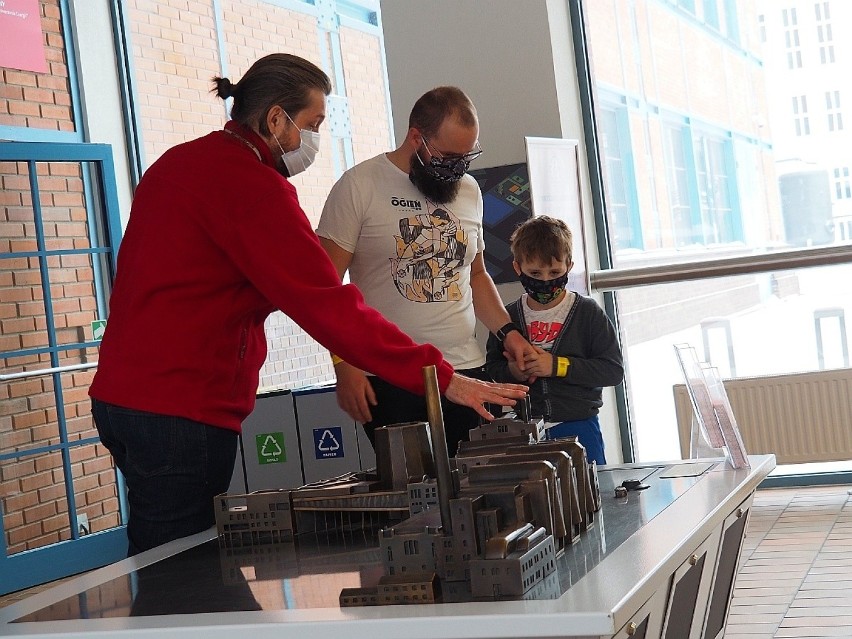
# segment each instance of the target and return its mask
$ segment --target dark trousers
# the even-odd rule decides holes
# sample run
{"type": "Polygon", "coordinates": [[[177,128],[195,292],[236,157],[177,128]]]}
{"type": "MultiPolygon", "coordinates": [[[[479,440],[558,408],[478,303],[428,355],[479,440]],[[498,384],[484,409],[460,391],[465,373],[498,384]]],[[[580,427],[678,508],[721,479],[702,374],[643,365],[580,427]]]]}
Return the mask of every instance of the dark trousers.
{"type": "MultiPolygon", "coordinates": [[[[374,430],[379,427],[393,424],[417,421],[428,421],[425,398],[395,386],[380,378],[371,376],[369,378],[376,395],[377,405],[370,408],[373,419],[364,424],[365,433],[375,447],[374,430]]],[[[441,402],[448,452],[451,457],[455,456],[459,441],[467,441],[469,431],[480,424],[480,416],[471,408],[451,402],[442,396],[441,402]]],[[[456,371],[461,374],[483,380],[490,381],[483,368],[456,371]]]]}
{"type": "Polygon", "coordinates": [[[213,497],[228,490],[234,467],[238,437],[236,432],[178,417],[155,414],[116,406],[92,399],[92,414],[102,442],[110,452],[125,479],[128,491],[129,517],[127,528],[128,557],[172,540],[207,530],[215,523],[213,497]]]}

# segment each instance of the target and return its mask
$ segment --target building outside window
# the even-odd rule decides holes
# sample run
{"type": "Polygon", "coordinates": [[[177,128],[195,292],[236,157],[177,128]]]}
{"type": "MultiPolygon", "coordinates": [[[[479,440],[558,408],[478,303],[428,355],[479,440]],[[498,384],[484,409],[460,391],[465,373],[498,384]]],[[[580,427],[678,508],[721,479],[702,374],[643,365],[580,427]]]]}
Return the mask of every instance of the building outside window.
{"type": "Polygon", "coordinates": [[[840,100],[840,91],[826,91],[825,95],[828,131],[839,131],[843,129],[843,124],[840,100]]]}
{"type": "Polygon", "coordinates": [[[807,98],[804,94],[800,96],[794,96],[792,99],[793,122],[795,130],[797,136],[810,135],[810,127],[807,108],[807,98]]]}
{"type": "MultiPolygon", "coordinates": [[[[809,61],[820,61],[820,47],[831,61],[830,44],[852,38],[852,3],[757,0],[692,4],[637,0],[627,8],[586,0],[583,5],[595,98],[595,112],[612,267],[616,270],[763,254],[776,249],[826,245],[852,240],[852,202],[848,169],[852,162],[852,140],[842,126],[841,97],[852,81],[826,72],[801,73],[809,61]],[[812,128],[808,96],[826,96],[827,125],[812,128]],[[739,36],[720,38],[720,27],[739,36]]],[[[814,326],[815,312],[839,306],[852,318],[852,290],[841,284],[852,277],[852,267],[841,265],[615,289],[613,296],[626,365],[625,395],[637,461],[681,457],[672,397],[674,385],[682,382],[673,348],[678,343],[691,343],[702,358],[726,376],[749,377],[844,366],[840,324],[831,321],[831,345],[819,359],[814,326]]],[[[852,64],[840,48],[834,49],[836,64],[852,64]]]]}

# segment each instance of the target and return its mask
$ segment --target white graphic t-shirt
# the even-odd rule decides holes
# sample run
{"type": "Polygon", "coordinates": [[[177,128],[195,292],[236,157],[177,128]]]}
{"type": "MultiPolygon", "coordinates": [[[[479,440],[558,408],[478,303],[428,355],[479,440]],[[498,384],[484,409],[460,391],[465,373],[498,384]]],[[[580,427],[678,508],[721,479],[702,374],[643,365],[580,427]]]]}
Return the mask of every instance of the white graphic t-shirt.
{"type": "Polygon", "coordinates": [[[541,310],[532,310],[527,303],[528,295],[523,293],[521,306],[530,343],[547,351],[551,350],[553,343],[561,331],[568,312],[574,300],[575,293],[568,291],[558,305],[549,309],[541,310]]]}
{"type": "Polygon", "coordinates": [[[416,342],[434,344],[455,368],[464,369],[483,365],[485,358],[474,336],[476,322],[470,285],[470,266],[477,253],[484,250],[481,191],[473,177],[463,176],[457,197],[448,204],[434,205],[411,182],[408,176],[382,154],[349,169],[333,187],[326,202],[317,230],[318,235],[331,240],[354,255],[349,270],[350,280],[359,287],[368,303],[394,322],[416,342]]]}

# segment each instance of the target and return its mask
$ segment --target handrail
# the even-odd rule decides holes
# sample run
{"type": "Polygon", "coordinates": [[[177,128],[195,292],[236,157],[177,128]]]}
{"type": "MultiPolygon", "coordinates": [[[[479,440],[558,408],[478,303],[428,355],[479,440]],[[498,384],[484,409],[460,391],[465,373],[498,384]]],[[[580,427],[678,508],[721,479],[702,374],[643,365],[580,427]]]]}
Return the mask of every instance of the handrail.
{"type": "Polygon", "coordinates": [[[761,254],[670,264],[631,268],[599,270],[590,273],[591,288],[598,291],[610,291],[631,287],[754,273],[759,273],[800,268],[852,263],[852,245],[845,245],[777,251],[761,254]]]}
{"type": "Polygon", "coordinates": [[[95,367],[99,364],[96,362],[87,363],[42,369],[6,374],[0,374],[0,382],[16,379],[22,379],[42,375],[66,372],[76,370],[82,370],[95,367]]]}

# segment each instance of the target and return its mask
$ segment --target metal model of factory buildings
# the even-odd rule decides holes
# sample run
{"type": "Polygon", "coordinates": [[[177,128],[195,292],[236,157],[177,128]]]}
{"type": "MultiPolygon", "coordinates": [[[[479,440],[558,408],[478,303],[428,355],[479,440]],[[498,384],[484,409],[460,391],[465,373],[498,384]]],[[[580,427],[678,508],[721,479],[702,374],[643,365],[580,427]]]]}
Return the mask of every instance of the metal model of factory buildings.
{"type": "Polygon", "coordinates": [[[543,442],[543,421],[530,419],[525,405],[519,407],[517,418],[502,417],[470,431],[470,441],[461,443],[455,459],[448,458],[436,381],[424,370],[430,421],[400,424],[375,430],[376,470],[368,473],[355,473],[291,490],[260,491],[244,495],[217,495],[216,518],[221,546],[298,541],[298,535],[358,523],[365,526],[380,519],[387,524],[379,531],[379,544],[386,574],[374,588],[345,588],[340,595],[341,607],[454,600],[451,593],[461,591],[473,599],[517,598],[542,585],[555,570],[557,555],[591,525],[600,506],[596,464],[587,462],[585,450],[573,437],[543,442]]]}

